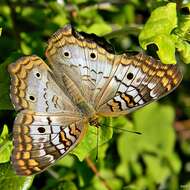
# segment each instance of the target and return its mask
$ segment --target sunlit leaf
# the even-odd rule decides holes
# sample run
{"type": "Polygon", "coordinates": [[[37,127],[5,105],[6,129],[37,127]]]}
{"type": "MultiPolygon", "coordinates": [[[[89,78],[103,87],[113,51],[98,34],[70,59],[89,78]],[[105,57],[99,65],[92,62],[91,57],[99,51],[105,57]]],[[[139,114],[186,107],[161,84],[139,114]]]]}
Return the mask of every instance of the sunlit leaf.
{"type": "Polygon", "coordinates": [[[9,164],[11,163],[7,163],[5,164],[0,164],[0,189],[7,190],[28,190],[30,187],[33,181],[34,176],[26,177],[17,176],[13,170],[11,165],[9,164]]]}
{"type": "Polygon", "coordinates": [[[101,145],[107,142],[112,137],[113,131],[111,127],[109,127],[110,123],[109,118],[107,118],[103,123],[104,126],[100,127],[100,129],[98,129],[94,126],[89,126],[86,134],[82,140],[79,144],[72,152],[74,154],[78,157],[81,161],[89,155],[90,151],[91,151],[96,148],[97,148],[98,144],[101,145]],[[97,130],[99,130],[98,141],[97,143],[97,130]]]}
{"type": "MultiPolygon", "coordinates": [[[[172,107],[168,106],[161,106],[157,103],[153,103],[138,111],[133,114],[134,124],[128,121],[126,124],[126,128],[133,128],[138,131],[142,132],[142,136],[132,134],[124,133],[120,136],[118,143],[118,149],[121,160],[121,162],[117,169],[117,174],[125,177],[126,181],[130,180],[129,171],[129,164],[135,165],[140,155],[145,156],[146,158],[146,153],[154,154],[158,155],[157,162],[161,162],[161,160],[168,159],[169,164],[170,162],[174,162],[174,156],[176,161],[176,156],[172,154],[174,148],[175,138],[175,134],[172,126],[174,119],[174,113],[172,107]]],[[[138,176],[141,169],[139,166],[132,166],[133,169],[137,167],[139,171],[137,174],[138,176]]],[[[167,171],[170,171],[169,167],[168,162],[165,166],[167,171]]],[[[165,179],[165,175],[164,175],[162,179],[165,179]]],[[[177,172],[180,167],[178,166],[177,172]]],[[[170,172],[167,172],[168,176],[170,172]]],[[[179,165],[179,160],[177,164],[179,165]]]]}
{"type": "Polygon", "coordinates": [[[139,36],[139,41],[141,46],[146,50],[148,45],[152,44],[156,44],[158,48],[158,49],[157,53],[162,62],[168,64],[174,64],[176,63],[175,56],[175,44],[172,40],[172,38],[170,35],[172,31],[177,25],[176,4],[174,3],[169,3],[165,6],[159,7],[152,12],[151,15],[145,25],[139,36]]]}
{"type": "Polygon", "coordinates": [[[7,125],[4,125],[3,130],[0,136],[0,163],[4,163],[9,161],[10,159],[11,154],[12,150],[12,141],[9,140],[8,135],[8,129],[7,125]]]}

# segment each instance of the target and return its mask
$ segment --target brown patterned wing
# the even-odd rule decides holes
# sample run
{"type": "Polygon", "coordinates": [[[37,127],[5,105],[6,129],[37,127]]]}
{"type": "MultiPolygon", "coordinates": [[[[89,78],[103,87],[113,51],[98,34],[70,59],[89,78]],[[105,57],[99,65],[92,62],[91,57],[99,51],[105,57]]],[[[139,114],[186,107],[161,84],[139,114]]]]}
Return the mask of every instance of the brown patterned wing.
{"type": "MultiPolygon", "coordinates": [[[[46,51],[46,55],[48,59],[49,64],[57,78],[63,83],[65,78],[67,77],[72,80],[75,85],[79,90],[80,96],[85,97],[86,102],[94,107],[96,103],[95,99],[103,87],[113,71],[113,62],[114,58],[113,49],[105,40],[92,34],[91,35],[77,32],[69,25],[57,31],[50,39],[46,51]]],[[[69,90],[69,88],[66,89],[69,90]]]]}
{"type": "Polygon", "coordinates": [[[31,175],[40,172],[55,162],[55,161],[75,147],[84,134],[86,130],[85,124],[78,110],[64,92],[57,84],[54,79],[51,71],[47,65],[45,64],[43,60],[36,56],[28,56],[19,59],[19,60],[9,66],[9,72],[11,76],[11,99],[16,110],[19,112],[15,120],[13,130],[14,148],[12,156],[12,163],[18,175],[31,175]]]}
{"type": "Polygon", "coordinates": [[[149,56],[142,53],[135,55],[129,55],[125,54],[119,55],[115,55],[112,46],[108,44],[105,40],[95,35],[75,31],[69,24],[55,33],[49,41],[46,53],[50,66],[59,80],[64,82],[65,77],[69,77],[78,88],[80,96],[85,98],[86,102],[94,108],[99,115],[110,116],[117,116],[122,114],[126,114],[164,96],[169,93],[178,86],[182,78],[182,74],[181,73],[176,65],[165,65],[149,56]],[[64,76],[60,71],[64,70],[64,76]]]}
{"type": "Polygon", "coordinates": [[[30,112],[21,111],[17,116],[15,121],[13,134],[14,138],[14,148],[12,156],[12,162],[17,174],[20,175],[32,175],[41,172],[45,169],[51,165],[55,163],[55,161],[63,156],[73,149],[84,135],[86,131],[86,122],[82,121],[80,117],[75,116],[75,113],[63,112],[64,113],[50,114],[46,113],[46,114],[30,112]]]}
{"type": "Polygon", "coordinates": [[[114,69],[114,73],[107,83],[105,87],[96,98],[97,106],[96,108],[99,115],[110,116],[116,116],[129,113],[148,104],[153,101],[157,100],[166,95],[172,91],[178,86],[182,79],[182,75],[177,65],[165,65],[149,56],[142,53],[140,53],[134,56],[125,54],[117,56],[115,60],[114,69]]]}
{"type": "Polygon", "coordinates": [[[59,112],[64,110],[77,111],[76,108],[71,101],[65,94],[63,90],[57,85],[55,81],[52,77],[52,73],[50,69],[47,65],[42,59],[37,56],[33,55],[34,56],[28,56],[20,58],[16,62],[9,65],[8,70],[10,74],[11,78],[11,83],[10,94],[12,102],[14,106],[17,111],[25,109],[26,110],[30,110],[38,112],[59,112]]]}

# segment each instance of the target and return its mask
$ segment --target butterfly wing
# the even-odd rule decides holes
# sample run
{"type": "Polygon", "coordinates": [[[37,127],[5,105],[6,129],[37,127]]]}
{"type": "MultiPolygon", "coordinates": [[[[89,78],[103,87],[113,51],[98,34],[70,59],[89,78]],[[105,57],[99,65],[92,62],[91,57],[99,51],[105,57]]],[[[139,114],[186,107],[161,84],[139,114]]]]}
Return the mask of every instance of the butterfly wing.
{"type": "Polygon", "coordinates": [[[82,33],[76,32],[69,24],[63,28],[57,31],[48,42],[48,46],[46,51],[46,55],[49,61],[50,66],[56,75],[57,78],[59,78],[59,81],[63,81],[63,73],[60,72],[64,69],[64,72],[74,83],[78,88],[82,96],[86,99],[87,103],[94,106],[96,102],[95,103],[95,99],[105,84],[108,78],[110,77],[113,70],[113,65],[114,55],[108,52],[113,52],[111,46],[101,39],[94,35],[89,35],[82,33]],[[100,44],[106,44],[106,51],[100,44]]]}
{"type": "Polygon", "coordinates": [[[84,134],[86,130],[85,123],[78,110],[73,104],[71,100],[66,96],[63,90],[56,83],[52,77],[51,69],[43,62],[43,60],[36,56],[28,56],[20,59],[9,66],[9,72],[11,76],[11,99],[16,110],[19,111],[15,120],[13,129],[14,147],[12,158],[13,165],[18,175],[29,175],[40,172],[46,168],[56,160],[68,152],[74,147],[84,134]]]}
{"type": "Polygon", "coordinates": [[[170,65],[165,65],[149,56],[142,53],[140,53],[134,56],[124,54],[120,56],[118,61],[115,65],[115,72],[109,80],[107,85],[101,92],[97,97],[97,110],[100,115],[110,115],[115,116],[129,113],[135,110],[148,104],[153,101],[157,100],[166,95],[172,91],[178,86],[182,79],[182,75],[179,69],[176,65],[168,64],[170,65]]]}
{"type": "Polygon", "coordinates": [[[38,173],[42,171],[54,163],[58,159],[65,155],[74,148],[86,132],[86,127],[85,122],[81,120],[79,116],[75,116],[75,113],[68,112],[58,113],[37,113],[30,111],[21,111],[17,116],[14,125],[14,129],[13,133],[14,137],[14,148],[12,156],[12,162],[17,174],[20,175],[32,175],[38,173]]]}
{"type": "Polygon", "coordinates": [[[69,77],[78,87],[83,97],[85,97],[88,104],[92,105],[93,107],[99,115],[110,116],[117,116],[122,114],[126,114],[139,108],[167,94],[177,87],[183,77],[176,65],[165,65],[149,56],[142,53],[135,55],[129,55],[125,54],[119,55],[115,55],[112,47],[103,40],[96,36],[77,32],[69,24],[62,29],[58,30],[49,41],[48,47],[46,51],[46,55],[52,68],[61,82],[62,73],[58,70],[64,70],[69,77]]]}

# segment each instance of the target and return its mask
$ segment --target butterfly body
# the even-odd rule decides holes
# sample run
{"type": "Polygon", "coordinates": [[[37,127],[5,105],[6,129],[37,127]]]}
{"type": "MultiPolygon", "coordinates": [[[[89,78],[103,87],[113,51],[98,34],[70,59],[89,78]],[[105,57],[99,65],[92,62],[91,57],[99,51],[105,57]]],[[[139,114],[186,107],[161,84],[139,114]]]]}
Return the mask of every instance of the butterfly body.
{"type": "Polygon", "coordinates": [[[169,93],[178,86],[182,78],[181,71],[174,65],[164,65],[159,61],[142,53],[134,55],[127,54],[115,55],[111,46],[101,38],[94,35],[76,32],[69,24],[63,28],[57,31],[50,39],[46,51],[46,56],[48,60],[48,66],[42,59],[35,55],[24,57],[9,65],[9,72],[11,76],[11,99],[14,106],[18,113],[14,123],[13,133],[14,141],[14,148],[12,156],[13,165],[18,175],[30,175],[41,172],[54,163],[58,159],[65,155],[77,145],[85,134],[88,127],[88,123],[98,126],[98,116],[117,116],[129,113],[144,106],[145,105],[162,97],[169,93]]]}

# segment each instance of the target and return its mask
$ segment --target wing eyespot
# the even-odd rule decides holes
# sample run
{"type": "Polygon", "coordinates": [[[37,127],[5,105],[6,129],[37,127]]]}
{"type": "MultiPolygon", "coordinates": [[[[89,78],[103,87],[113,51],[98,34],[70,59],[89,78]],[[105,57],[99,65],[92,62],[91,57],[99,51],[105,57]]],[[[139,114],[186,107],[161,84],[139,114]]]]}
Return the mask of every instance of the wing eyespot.
{"type": "Polygon", "coordinates": [[[39,133],[45,133],[45,128],[43,127],[39,127],[38,130],[39,133]]]}
{"type": "Polygon", "coordinates": [[[65,58],[71,58],[71,53],[67,50],[66,52],[65,50],[63,54],[65,58]]]}
{"type": "Polygon", "coordinates": [[[41,74],[38,72],[35,73],[36,78],[41,79],[41,74]]]}
{"type": "Polygon", "coordinates": [[[29,99],[31,102],[35,102],[36,100],[36,99],[32,94],[31,96],[30,94],[29,99]]]}
{"type": "Polygon", "coordinates": [[[90,55],[91,60],[96,60],[97,58],[97,54],[93,52],[91,52],[90,55]]]}
{"type": "Polygon", "coordinates": [[[134,76],[133,73],[132,74],[131,72],[127,74],[127,79],[129,80],[133,79],[134,76]]]}

